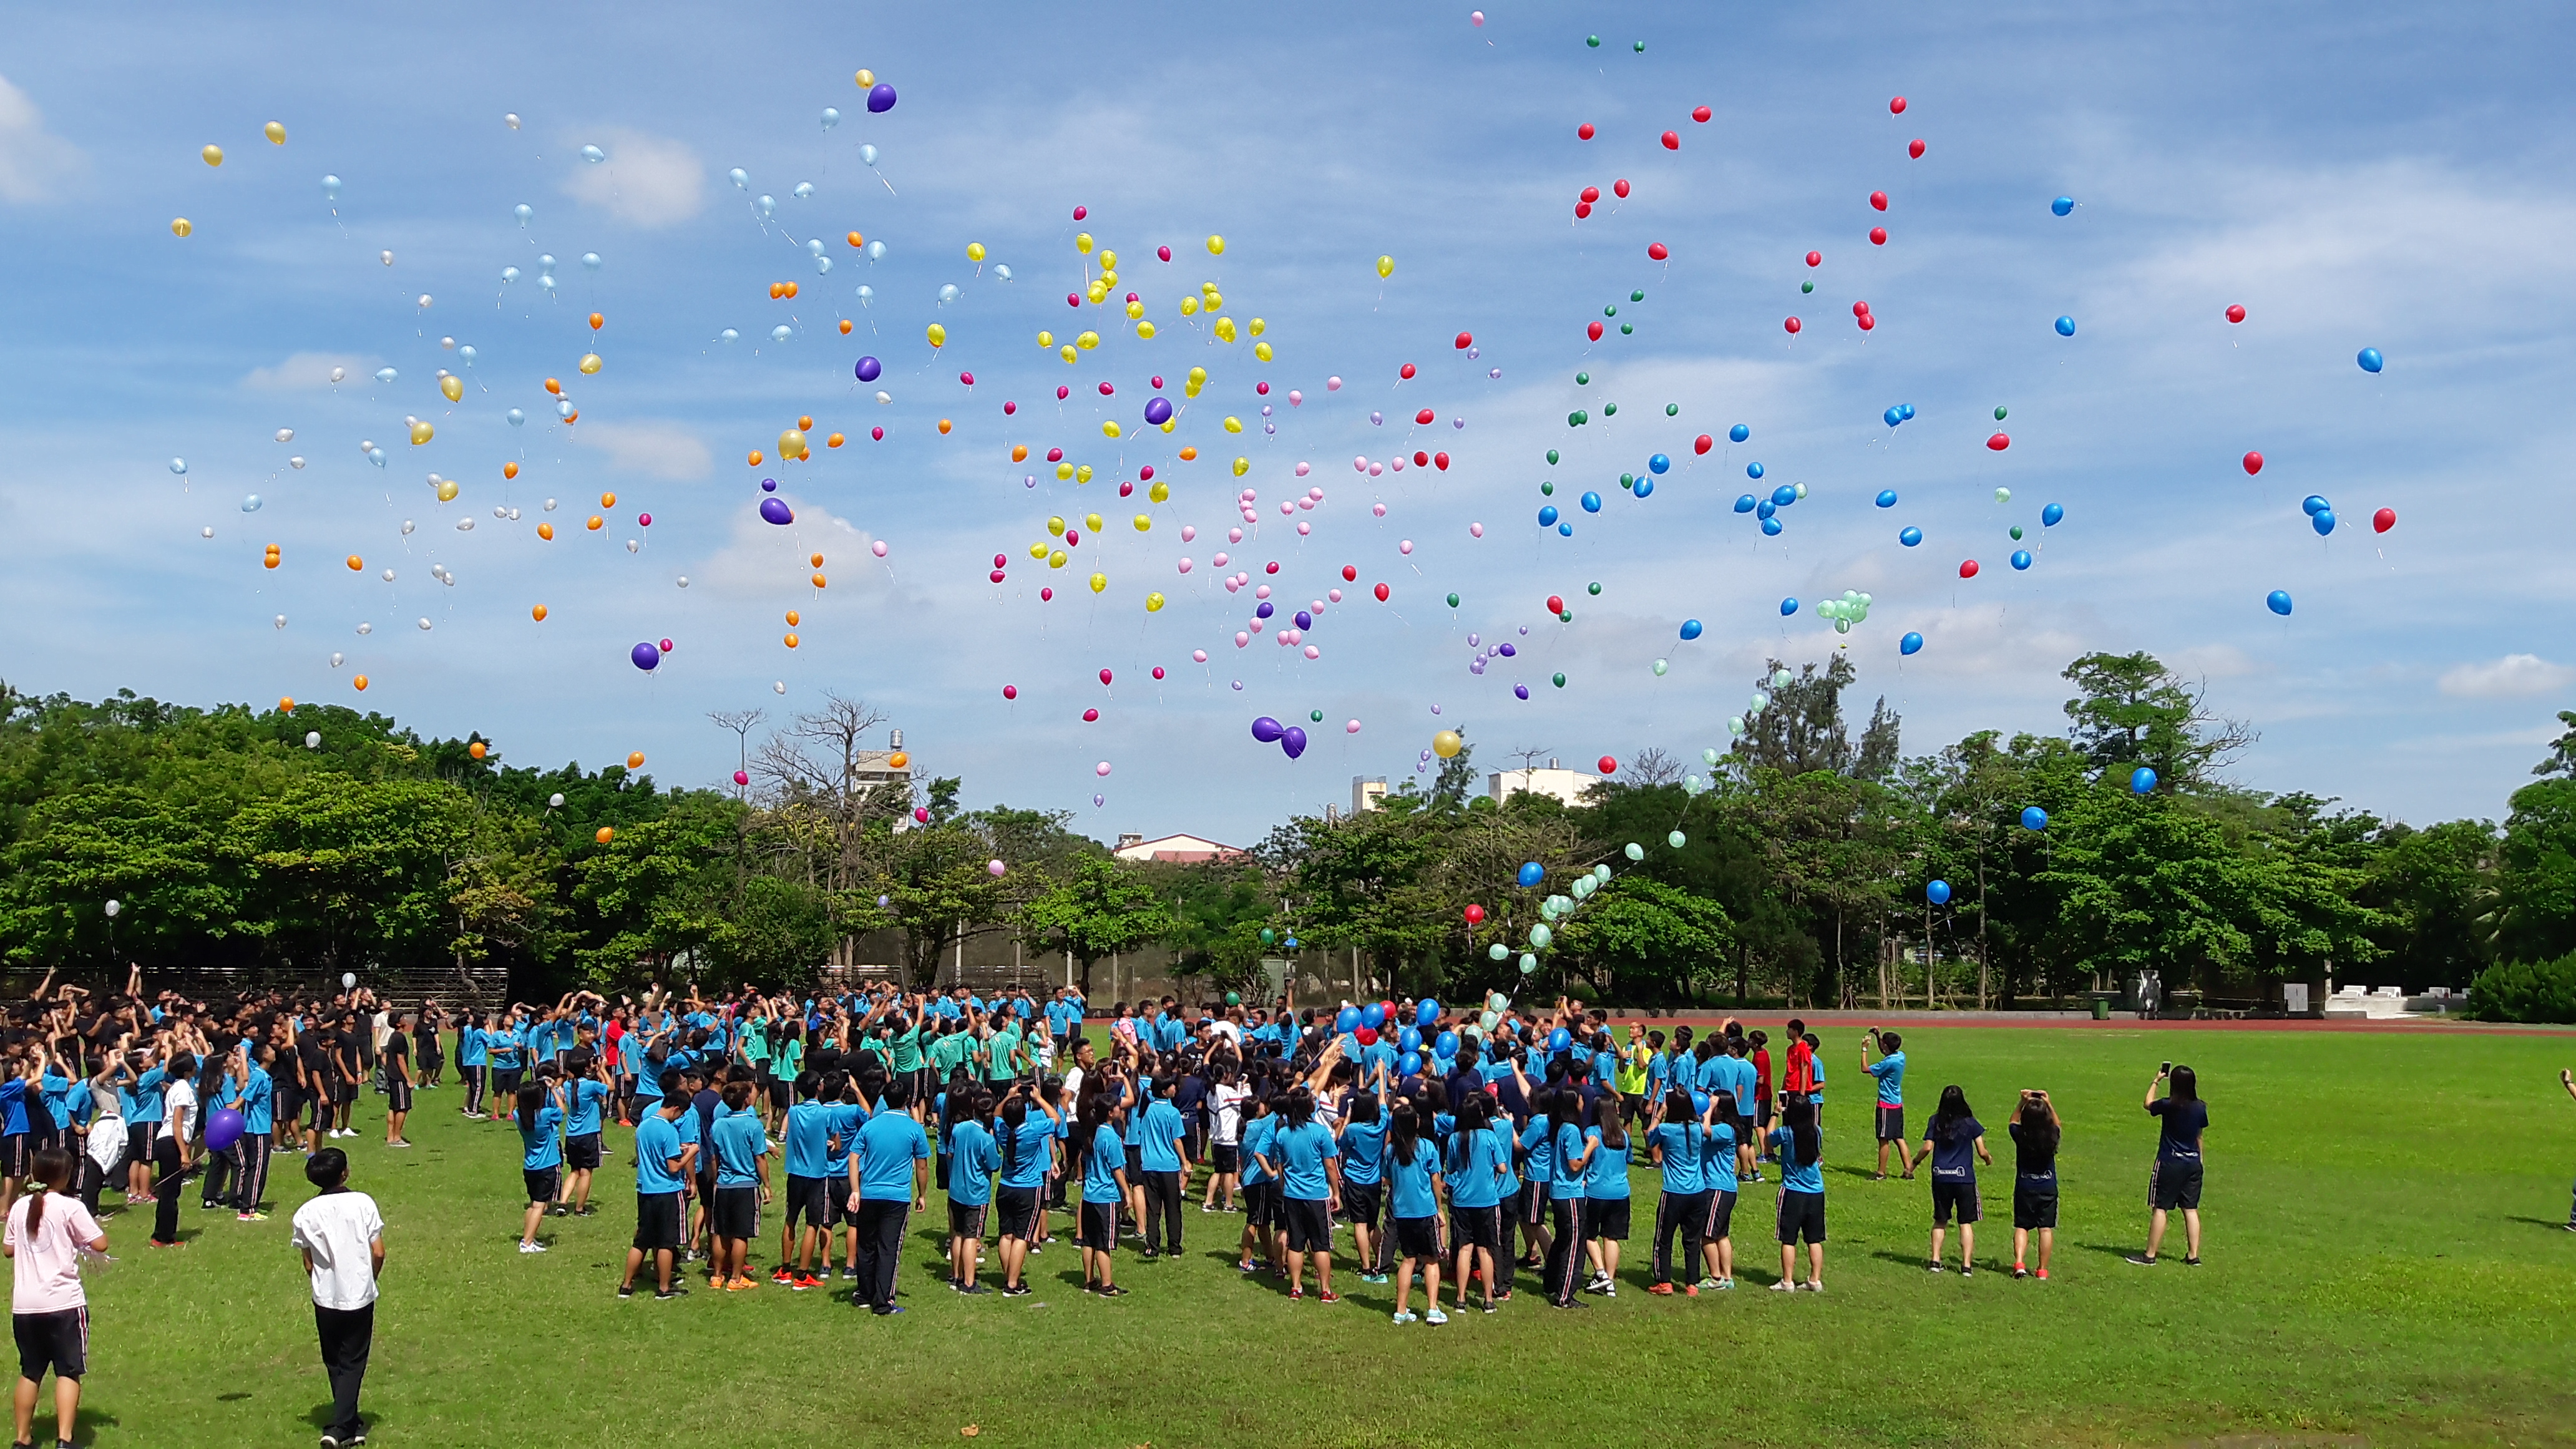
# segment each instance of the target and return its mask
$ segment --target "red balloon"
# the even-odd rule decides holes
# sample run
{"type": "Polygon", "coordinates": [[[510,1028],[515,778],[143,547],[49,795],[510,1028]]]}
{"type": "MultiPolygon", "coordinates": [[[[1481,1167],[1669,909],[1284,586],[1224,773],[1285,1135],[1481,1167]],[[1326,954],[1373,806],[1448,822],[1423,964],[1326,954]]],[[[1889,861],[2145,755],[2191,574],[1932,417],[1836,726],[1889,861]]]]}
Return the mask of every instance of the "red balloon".
{"type": "Polygon", "coordinates": [[[1465,907],[1464,917],[1469,925],[1479,924],[1486,918],[1486,912],[1480,904],[1471,903],[1465,907]]]}
{"type": "Polygon", "coordinates": [[[1604,333],[1604,324],[1598,321],[1593,321],[1587,325],[1586,329],[1588,338],[1593,341],[1599,341],[1604,333]]]}
{"type": "Polygon", "coordinates": [[[2385,533],[2394,528],[2397,518],[2394,508],[2382,507],[2376,511],[2373,517],[2374,532],[2385,533]]]}
{"type": "Polygon", "coordinates": [[[1659,242],[1651,243],[1646,251],[1650,259],[1661,261],[1666,260],[1669,256],[1669,251],[1665,244],[1659,242]]]}
{"type": "Polygon", "coordinates": [[[1016,406],[1015,401],[1009,401],[1007,399],[1003,405],[1003,410],[1006,416],[1014,415],[1016,411],[1016,406]]]}
{"type": "Polygon", "coordinates": [[[1888,211],[1888,197],[1884,191],[1873,191],[1869,197],[1869,203],[1873,209],[1883,212],[1888,211]]]}
{"type": "Polygon", "coordinates": [[[1852,312],[1856,317],[1869,315],[1871,309],[1866,300],[1856,300],[1852,307],[1852,312]]]}
{"type": "Polygon", "coordinates": [[[1168,263],[1171,259],[1171,248],[1167,245],[1157,247],[1158,260],[1168,263]]]}
{"type": "Polygon", "coordinates": [[[1591,213],[1591,203],[1579,201],[1575,209],[1575,214],[1578,219],[1588,218],[1591,213]]]}
{"type": "Polygon", "coordinates": [[[1873,245],[1884,245],[1888,238],[1888,234],[1884,227],[1873,227],[1869,233],[1869,239],[1873,245]]]}
{"type": "Polygon", "coordinates": [[[2225,315],[2230,324],[2241,323],[2247,314],[2245,308],[2240,304],[2232,304],[2225,309],[2225,315]]]}
{"type": "Polygon", "coordinates": [[[1589,122],[1578,125],[1578,139],[1586,141],[1593,139],[1596,133],[1595,127],[1589,122]]]}
{"type": "Polygon", "coordinates": [[[1978,561],[1970,559],[1962,562],[1959,568],[1959,576],[1963,579],[1971,579],[1977,576],[1979,569],[1978,561]]]}
{"type": "Polygon", "coordinates": [[[1860,330],[1867,331],[1874,330],[1875,320],[1873,316],[1863,313],[1857,320],[1857,324],[1860,330]]]}
{"type": "Polygon", "coordinates": [[[1356,567],[1352,565],[1345,565],[1341,571],[1342,576],[1347,582],[1356,580],[1356,567]]]}
{"type": "Polygon", "coordinates": [[[1087,708],[1082,715],[1085,723],[1097,722],[1100,714],[1096,708],[1087,708]]]}
{"type": "Polygon", "coordinates": [[[1454,346],[1458,350],[1468,350],[1473,344],[1473,338],[1470,332],[1463,331],[1456,335],[1454,346]]]}
{"type": "Polygon", "coordinates": [[[1389,599],[1391,591],[1389,585],[1383,582],[1375,584],[1374,593],[1378,601],[1382,603],[1389,599]]]}
{"type": "Polygon", "coordinates": [[[739,786],[747,786],[749,779],[747,772],[738,769],[734,774],[734,782],[739,786]]]}
{"type": "Polygon", "coordinates": [[[2009,436],[2005,432],[1998,431],[1990,436],[1985,445],[1990,449],[1998,452],[2006,450],[2010,444],[2009,436]]]}
{"type": "Polygon", "coordinates": [[[1446,471],[1450,464],[1450,456],[1445,452],[1438,452],[1433,455],[1432,461],[1435,468],[1440,471],[1446,471]]]}
{"type": "Polygon", "coordinates": [[[2242,462],[2244,470],[2249,476],[2259,474],[2264,464],[2263,455],[2258,451],[2249,451],[2244,456],[2242,462]]]}
{"type": "Polygon", "coordinates": [[[1677,132],[1668,130],[1661,135],[1661,142],[1665,149],[1675,151],[1679,149],[1680,140],[1677,132]]]}
{"type": "Polygon", "coordinates": [[[1362,1026],[1355,1031],[1355,1038],[1361,1046],[1366,1047],[1375,1045],[1379,1034],[1372,1028],[1362,1026]]]}
{"type": "Polygon", "coordinates": [[[1087,218],[1087,207],[1083,205],[1078,205],[1073,208],[1072,219],[1078,222],[1087,218]]]}
{"type": "Polygon", "coordinates": [[[1714,447],[1714,439],[1709,434],[1701,434],[1694,441],[1693,447],[1696,454],[1705,455],[1714,447]]]}
{"type": "Polygon", "coordinates": [[[1547,612],[1552,615],[1564,612],[1564,602],[1561,596],[1550,595],[1546,602],[1547,612]]]}
{"type": "Polygon", "coordinates": [[[1433,410],[1426,408],[1419,411],[1414,419],[1417,425],[1429,425],[1434,421],[1435,415],[1433,410]]]}
{"type": "Polygon", "coordinates": [[[1811,250],[1805,257],[1806,265],[1812,268],[1820,267],[1822,258],[1820,251],[1811,250]]]}
{"type": "Polygon", "coordinates": [[[1041,601],[1051,601],[1053,596],[1051,587],[1042,587],[1041,592],[1041,601]]]}
{"type": "Polygon", "coordinates": [[[1081,303],[1081,298],[1079,293],[1069,293],[1067,298],[1068,306],[1078,308],[1081,303]]]}
{"type": "MultiPolygon", "coordinates": [[[[1062,461],[1063,453],[1061,447],[1051,447],[1047,454],[1047,462],[1054,463],[1062,461]]],[[[1069,390],[1059,389],[1059,400],[1063,400],[1069,390]]]]}
{"type": "Polygon", "coordinates": [[[1098,384],[1098,391],[1103,396],[1109,396],[1114,395],[1114,387],[1112,383],[1104,380],[1098,384]]]}
{"type": "Polygon", "coordinates": [[[1006,566],[1008,561],[1006,555],[997,553],[994,558],[994,562],[993,566],[998,569],[1006,566]]]}
{"type": "Polygon", "coordinates": [[[998,584],[1005,581],[1006,575],[1003,570],[995,569],[990,572],[988,576],[990,582],[998,584]]]}
{"type": "Polygon", "coordinates": [[[1410,362],[1400,366],[1399,375],[1401,379],[1409,380],[1416,376],[1416,366],[1410,362]]]}
{"type": "Polygon", "coordinates": [[[882,441],[884,434],[884,430],[882,426],[878,426],[871,429],[872,440],[877,441],[882,441]]]}
{"type": "Polygon", "coordinates": [[[1926,153],[1926,143],[1918,137],[1909,143],[1908,152],[1911,159],[1919,159],[1926,153]]]}
{"type": "Polygon", "coordinates": [[[974,376],[971,371],[964,371],[959,376],[960,383],[971,388],[974,384],[974,376]]]}
{"type": "Polygon", "coordinates": [[[1428,452],[1417,450],[1413,459],[1417,467],[1429,466],[1431,461],[1428,452]]]}
{"type": "Polygon", "coordinates": [[[1593,203],[1598,201],[1600,197],[1599,188],[1587,186],[1579,195],[1579,200],[1586,203],[1593,203]]]}
{"type": "Polygon", "coordinates": [[[1605,755],[1597,763],[1597,768],[1599,773],[1606,776],[1615,773],[1618,764],[1613,756],[1605,755]]]}
{"type": "Polygon", "coordinates": [[[1889,106],[1891,114],[1902,114],[1907,108],[1907,99],[1900,95],[1891,99],[1889,106]]]}
{"type": "Polygon", "coordinates": [[[1003,697],[1007,700],[1015,700],[1018,692],[1015,685],[1006,684],[1002,689],[1003,697]]]}
{"type": "Polygon", "coordinates": [[[1793,336],[1801,331],[1802,323],[1796,316],[1790,316],[1784,320],[1784,330],[1793,336]]]}
{"type": "Polygon", "coordinates": [[[1712,109],[1704,104],[1695,108],[1692,113],[1693,121],[1700,123],[1707,123],[1712,117],[1712,109]]]}
{"type": "Polygon", "coordinates": [[[1111,669],[1104,668],[1099,671],[1098,678],[1104,686],[1111,684],[1113,676],[1111,669]]]}
{"type": "Polygon", "coordinates": [[[1158,680],[1165,678],[1165,671],[1163,667],[1158,665],[1153,667],[1151,671],[1152,677],[1158,680]]]}
{"type": "Polygon", "coordinates": [[[1628,180],[1622,178],[1614,181],[1613,191],[1616,196],[1623,199],[1629,196],[1631,192],[1631,186],[1628,180]]]}

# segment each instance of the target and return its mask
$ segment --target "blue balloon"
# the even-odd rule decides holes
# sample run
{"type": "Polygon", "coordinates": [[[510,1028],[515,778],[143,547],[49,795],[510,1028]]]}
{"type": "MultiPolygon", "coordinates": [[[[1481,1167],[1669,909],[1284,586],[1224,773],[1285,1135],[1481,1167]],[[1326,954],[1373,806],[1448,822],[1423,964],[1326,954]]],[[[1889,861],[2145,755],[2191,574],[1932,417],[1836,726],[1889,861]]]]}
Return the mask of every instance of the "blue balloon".
{"type": "Polygon", "coordinates": [[[1923,646],[1923,636],[1918,632],[1907,632],[1900,641],[1900,653],[1909,656],[1919,652],[1923,646]]]}
{"type": "Polygon", "coordinates": [[[1739,496],[1734,506],[1734,511],[1739,514],[1753,512],[1758,502],[1754,494],[1747,493],[1739,496]]]}
{"type": "Polygon", "coordinates": [[[1875,500],[1877,506],[1883,509],[1895,506],[1898,501],[1898,493],[1893,489],[1880,492],[1875,500]]]}
{"type": "Polygon", "coordinates": [[[1408,1054],[1418,1052],[1422,1041],[1420,1032],[1415,1026],[1403,1026],[1398,1035],[1398,1046],[1400,1051],[1408,1054]]]}
{"type": "Polygon", "coordinates": [[[1952,890],[1947,880],[1935,879],[1928,883],[1926,890],[1927,898],[1932,905],[1947,904],[1951,898],[1952,890]]]}
{"type": "Polygon", "coordinates": [[[1547,1039],[1547,1049],[1553,1053],[1563,1053],[1570,1049],[1572,1039],[1570,1032],[1561,1026],[1552,1030],[1547,1039]]]}
{"type": "Polygon", "coordinates": [[[2053,324],[2058,334],[2064,337],[2071,337],[2075,335],[2076,325],[2071,316],[2061,316],[2053,324]]]}
{"type": "Polygon", "coordinates": [[[1775,488],[1771,495],[1771,500],[1776,507],[1783,508],[1793,505],[1798,499],[1796,487],[1790,484],[1783,484],[1775,488]]]}
{"type": "Polygon", "coordinates": [[[1287,949],[1292,951],[1298,949],[1300,944],[1299,940],[1293,934],[1286,937],[1282,944],[1287,949]]]}
{"type": "Polygon", "coordinates": [[[2357,355],[2357,364],[2366,372],[2374,374],[2380,373],[2384,366],[2384,359],[2378,348],[2364,347],[2357,355]]]}
{"type": "Polygon", "coordinates": [[[1561,536],[1570,537],[1572,533],[1571,522],[1563,522],[1558,525],[1557,530],[1561,536]]]}
{"type": "Polygon", "coordinates": [[[1916,410],[1912,404],[1899,404],[1899,411],[1902,419],[1911,421],[1916,415],[1916,410]]]}
{"type": "Polygon", "coordinates": [[[1748,477],[1757,480],[1764,476],[1764,467],[1759,461],[1748,463],[1746,471],[1748,477]]]}
{"type": "Polygon", "coordinates": [[[2036,805],[2027,807],[2021,812],[2020,821],[2025,830],[2040,831],[2045,829],[2048,818],[2046,812],[2036,805]]]}
{"type": "Polygon", "coordinates": [[[2056,216],[2063,217],[2070,215],[2075,204],[2072,198],[2067,196],[2059,196],[2052,201],[2051,210],[2056,216]]]}
{"type": "Polygon", "coordinates": [[[1654,486],[1651,478],[1641,477],[1635,480],[1633,491],[1634,496],[1641,499],[1651,494],[1654,486]]]}
{"type": "Polygon", "coordinates": [[[2142,795],[2152,792],[2158,780],[2157,773],[2152,768],[2141,766],[2134,770],[2130,778],[2130,787],[2133,793],[2142,795]]]}
{"type": "Polygon", "coordinates": [[[1371,1002],[1361,1009],[1361,1024],[1373,1030],[1382,1026],[1386,1018],[1386,1008],[1383,1003],[1371,1002]]]}
{"type": "MultiPolygon", "coordinates": [[[[1426,998],[1417,1003],[1416,1026],[1427,1029],[1438,1020],[1440,1013],[1439,1005],[1435,999],[1426,998]]],[[[1440,1040],[1446,1044],[1442,1046],[1441,1055],[1454,1054],[1455,1038],[1445,1031],[1440,1040]]]]}
{"type": "Polygon", "coordinates": [[[1894,406],[1889,406],[1882,415],[1883,423],[1892,428],[1898,426],[1904,419],[1899,409],[1894,406]]]}
{"type": "Polygon", "coordinates": [[[1779,608],[1783,617],[1794,615],[1799,609],[1799,600],[1792,596],[1782,598],[1779,608]]]}
{"type": "Polygon", "coordinates": [[[2010,564],[2017,571],[2025,571],[2030,568],[2033,560],[2032,554],[2025,550],[2016,550],[2010,557],[2010,564]]]}
{"type": "Polygon", "coordinates": [[[1335,1028],[1338,1033],[1346,1035],[1355,1031],[1360,1024],[1360,1014],[1356,1008],[1346,1006],[1341,1008],[1336,1017],[1335,1028]]]}
{"type": "Polygon", "coordinates": [[[1909,526],[1900,531],[1899,540],[1902,545],[1909,548],[1920,545],[1923,536],[1919,527],[1909,526]]]}
{"type": "Polygon", "coordinates": [[[1552,505],[1545,505],[1538,512],[1538,522],[1542,528],[1553,526],[1559,521],[1559,511],[1552,505]]]}
{"type": "Polygon", "coordinates": [[[2311,515],[2312,528],[2320,536],[2331,535],[2336,525],[2336,518],[2330,508],[2317,511],[2311,515]]]}
{"type": "Polygon", "coordinates": [[[1265,744],[1277,742],[1282,736],[1283,728],[1277,720],[1267,716],[1261,716],[1251,722],[1251,733],[1257,741],[1265,744]]]}
{"type": "Polygon", "coordinates": [[[2291,597],[2286,591],[2276,590],[2268,595],[2266,603],[2270,611],[2280,616],[2287,617],[2292,613],[2293,605],[2291,597]]]}
{"type": "Polygon", "coordinates": [[[1284,753],[1292,760],[1299,758],[1307,748],[1308,736],[1301,726],[1290,725],[1282,732],[1280,743],[1284,753]]]}
{"type": "Polygon", "coordinates": [[[857,380],[863,382],[873,382],[882,375],[882,363],[872,356],[864,356],[856,362],[854,370],[857,380]]]}
{"type": "Polygon", "coordinates": [[[661,660],[661,650],[652,642],[638,642],[630,652],[630,659],[637,669],[649,672],[657,668],[661,660]]]}
{"type": "Polygon", "coordinates": [[[2331,503],[2321,495],[2310,495],[2302,502],[2303,512],[2312,517],[2320,512],[2330,510],[2331,503]]]}
{"type": "Polygon", "coordinates": [[[1526,862],[1520,867],[1516,877],[1519,885],[1523,888],[1533,888],[1544,879],[1544,868],[1539,862],[1526,862]]]}
{"type": "Polygon", "coordinates": [[[1778,505],[1768,497],[1757,501],[1755,512],[1758,518],[1767,521],[1771,520],[1777,511],[1778,505]]]}
{"type": "Polygon", "coordinates": [[[1422,1071],[1422,1060],[1418,1051],[1409,1049],[1403,1053],[1398,1062],[1398,1074],[1403,1077],[1414,1077],[1422,1071]]]}
{"type": "Polygon", "coordinates": [[[1745,442],[1749,437],[1749,426],[1739,423],[1732,426],[1729,432],[1729,437],[1732,442],[1745,442]]]}
{"type": "Polygon", "coordinates": [[[1580,503],[1584,511],[1597,514],[1601,509],[1602,503],[1601,497],[1597,492],[1587,491],[1581,496],[1580,503]]]}
{"type": "Polygon", "coordinates": [[[770,524],[784,526],[794,523],[794,514],[785,502],[775,497],[765,497],[759,505],[760,516],[770,524]]]}
{"type": "Polygon", "coordinates": [[[1783,533],[1783,524],[1775,517],[1765,517],[1761,523],[1762,532],[1767,536],[1775,537],[1783,533]]]}
{"type": "Polygon", "coordinates": [[[1702,621],[1695,619],[1686,619],[1679,628],[1679,636],[1682,640],[1689,641],[1701,637],[1703,630],[1702,621]]]}
{"type": "Polygon", "coordinates": [[[1144,416],[1147,423],[1152,426],[1160,426],[1172,417],[1173,409],[1169,399],[1157,396],[1149,400],[1144,408],[1144,416]]]}
{"type": "Polygon", "coordinates": [[[1459,1042],[1456,1032],[1443,1030],[1434,1041],[1435,1054],[1443,1058],[1454,1058],[1458,1050],[1459,1042]]]}
{"type": "Polygon", "coordinates": [[[2045,506],[2041,513],[2041,520],[2044,527],[2053,527],[2063,519],[2065,512],[2061,504],[2052,503],[2045,506]]]}
{"type": "Polygon", "coordinates": [[[1651,472],[1658,475],[1668,472],[1671,464],[1670,456],[1660,453],[1651,456],[1648,461],[1648,467],[1651,472]]]}

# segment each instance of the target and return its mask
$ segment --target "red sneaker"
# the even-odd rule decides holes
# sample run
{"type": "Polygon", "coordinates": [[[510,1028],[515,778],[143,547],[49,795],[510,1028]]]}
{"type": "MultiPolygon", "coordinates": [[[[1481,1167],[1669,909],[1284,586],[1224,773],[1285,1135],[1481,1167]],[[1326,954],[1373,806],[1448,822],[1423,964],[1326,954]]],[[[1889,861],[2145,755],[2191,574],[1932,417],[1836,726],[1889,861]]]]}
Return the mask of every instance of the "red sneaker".
{"type": "Polygon", "coordinates": [[[1673,1285],[1667,1282],[1650,1284],[1647,1290],[1650,1295],[1659,1296],[1672,1296],[1675,1292],[1673,1285]]]}

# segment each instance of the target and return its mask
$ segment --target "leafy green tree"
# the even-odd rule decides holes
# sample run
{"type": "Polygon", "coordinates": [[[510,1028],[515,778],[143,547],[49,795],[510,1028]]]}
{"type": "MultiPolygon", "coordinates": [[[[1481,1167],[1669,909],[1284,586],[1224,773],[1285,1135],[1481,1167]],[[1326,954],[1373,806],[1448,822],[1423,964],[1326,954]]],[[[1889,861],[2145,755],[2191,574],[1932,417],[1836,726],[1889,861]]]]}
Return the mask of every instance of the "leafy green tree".
{"type": "Polygon", "coordinates": [[[1641,874],[1618,876],[1583,903],[1556,936],[1556,950],[1591,988],[1583,994],[1595,1000],[1635,1001],[1644,998],[1684,998],[1721,963],[1734,945],[1732,923],[1718,902],[1641,874]]]}
{"type": "Polygon", "coordinates": [[[1016,924],[1024,942],[1036,949],[1068,952],[1079,965],[1082,990],[1089,995],[1092,968],[1100,958],[1133,952],[1173,934],[1178,923],[1172,909],[1156,891],[1154,882],[1142,869],[1102,854],[1082,858],[1064,876],[1020,906],[1016,924]]]}
{"type": "Polygon", "coordinates": [[[2189,687],[2154,657],[2142,652],[2116,656],[2098,652],[2075,659],[2062,674],[2082,692],[2064,705],[2073,744],[2100,770],[2125,775],[2139,763],[2154,769],[2162,781],[2179,790],[2208,783],[2210,772],[2256,738],[2243,724],[2217,717],[2206,708],[2203,693],[2189,687]]]}

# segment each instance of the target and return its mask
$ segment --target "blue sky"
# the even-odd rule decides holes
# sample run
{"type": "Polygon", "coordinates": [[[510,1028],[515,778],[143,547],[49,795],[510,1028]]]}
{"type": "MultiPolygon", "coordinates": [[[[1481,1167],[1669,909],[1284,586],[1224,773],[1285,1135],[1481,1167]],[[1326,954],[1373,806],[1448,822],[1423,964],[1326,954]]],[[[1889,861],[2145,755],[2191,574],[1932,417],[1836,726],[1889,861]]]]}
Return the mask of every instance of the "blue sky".
{"type": "Polygon", "coordinates": [[[2236,777],[2415,819],[2500,815],[2576,690],[2567,608],[2570,173],[2565,12],[2547,7],[1543,7],[1468,7],[623,7],[265,8],[257,28],[207,6],[128,17],[17,7],[0,73],[0,596],[0,674],[24,690],[364,703],[436,734],[481,729],[519,764],[604,763],[641,749],[665,782],[719,782],[735,749],[705,710],[810,708],[831,688],[886,708],[926,772],[965,776],[968,802],[1071,808],[1086,831],[1252,838],[1286,813],[1346,799],[1352,774],[1408,775],[1440,725],[1463,727],[1489,765],[1524,747],[1575,760],[1720,746],[1764,659],[1821,660],[1838,642],[1812,603],[1857,588],[1876,602],[1846,642],[1868,697],[1885,692],[1918,753],[1976,728],[2059,729],[2063,664],[2087,649],[2152,650],[2262,732],[2236,777]],[[1298,648],[1234,644],[1254,601],[1219,580],[1248,567],[1288,610],[1345,587],[1298,648]],[[1068,308],[1090,232],[1159,329],[1141,342],[1116,306],[1068,308]],[[1769,541],[1731,509],[1751,463],[1810,490],[1769,541]],[[852,440],[809,463],[744,465],[803,414],[852,440]],[[1270,364],[1176,308],[1212,280],[1239,328],[1263,318],[1270,364]],[[1027,558],[1049,515],[1108,522],[1053,572],[1027,558]],[[1322,711],[1303,760],[1251,740],[1248,720],[1322,711]],[[2025,573],[2005,561],[2048,502],[2067,510],[2025,573]],[[1071,368],[1034,343],[1039,329],[1106,339],[1071,368]],[[1169,437],[1142,424],[1154,374],[1183,410],[1169,437]],[[1450,453],[1449,470],[1353,471],[1420,448],[1450,453]],[[1618,489],[1656,451],[1675,460],[1648,499],[1618,489]],[[796,507],[792,528],[758,520],[763,476],[796,507]],[[899,88],[891,113],[867,114],[859,67],[899,88]],[[1079,488],[1042,466],[1050,446],[1099,471],[1079,488]],[[1148,463],[1172,499],[1115,496],[1148,463]],[[2342,521],[2320,540],[2299,507],[2314,492],[2342,521]],[[545,377],[566,379],[579,423],[555,422],[545,377]],[[665,637],[677,648],[647,677],[627,651],[665,637]],[[1475,676],[1467,635],[1516,647],[1475,676]]]}

